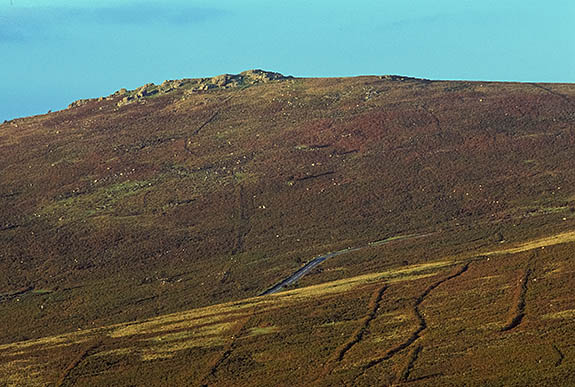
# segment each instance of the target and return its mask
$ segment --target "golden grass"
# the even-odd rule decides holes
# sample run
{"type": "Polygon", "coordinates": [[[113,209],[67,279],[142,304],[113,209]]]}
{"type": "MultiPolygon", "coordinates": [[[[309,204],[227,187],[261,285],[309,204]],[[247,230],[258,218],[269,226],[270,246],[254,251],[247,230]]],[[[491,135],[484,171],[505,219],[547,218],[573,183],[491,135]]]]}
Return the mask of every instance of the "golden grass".
{"type": "MultiPolygon", "coordinates": [[[[106,327],[9,344],[0,345],[0,353],[6,356],[25,356],[29,353],[84,343],[97,336],[107,336],[111,338],[124,338],[136,335],[136,340],[125,344],[121,348],[111,349],[93,355],[99,357],[136,356],[146,362],[173,358],[181,351],[193,348],[211,348],[224,346],[230,342],[234,327],[240,319],[248,317],[256,311],[262,313],[306,301],[348,292],[376,282],[394,283],[412,281],[437,275],[445,269],[460,264],[465,258],[460,258],[412,265],[375,273],[371,273],[282,292],[262,297],[255,297],[161,316],[134,323],[117,324],[106,327]],[[138,340],[138,335],[149,335],[138,340]]],[[[44,385],[46,376],[41,368],[45,365],[22,360],[9,361],[7,357],[0,367],[0,385],[44,385]]],[[[393,312],[379,315],[378,320],[387,328],[370,336],[369,341],[374,344],[385,344],[404,336],[413,318],[403,312],[393,312]]],[[[507,248],[488,252],[482,255],[493,256],[518,253],[557,244],[575,242],[575,232],[566,232],[559,234],[526,242],[507,248]]],[[[243,337],[270,335],[281,331],[281,327],[273,326],[251,327],[243,337]]],[[[543,315],[542,319],[575,319],[575,308],[543,315]]],[[[496,331],[502,327],[500,321],[481,325],[477,330],[486,331],[496,331]]],[[[561,263],[548,264],[548,274],[560,273],[566,269],[561,263]]],[[[500,274],[478,278],[473,281],[488,281],[499,278],[500,274]]],[[[342,322],[320,325],[319,327],[331,327],[342,322]]],[[[476,288],[466,292],[477,292],[476,288]]]]}
{"type": "MultiPolygon", "coordinates": [[[[230,308],[218,308],[219,304],[205,308],[162,316],[136,324],[132,324],[125,326],[119,324],[108,336],[115,338],[145,334],[168,330],[185,329],[189,329],[200,326],[212,324],[212,325],[227,319],[237,319],[242,317],[246,314],[237,313],[229,314],[230,308]],[[203,311],[205,317],[201,317],[203,311]]],[[[240,306],[236,309],[242,309],[240,306]]]]}
{"type": "Polygon", "coordinates": [[[412,280],[436,274],[436,273],[417,274],[426,271],[440,269],[454,265],[457,262],[450,260],[441,261],[412,265],[401,269],[389,270],[384,272],[372,273],[310,286],[303,288],[295,289],[274,294],[264,297],[271,299],[277,299],[281,301],[292,301],[298,299],[304,299],[348,291],[360,285],[375,282],[387,281],[388,282],[399,282],[412,280]]]}
{"type": "Polygon", "coordinates": [[[93,331],[89,330],[90,331],[75,332],[62,335],[47,337],[36,339],[13,343],[0,345],[0,353],[7,353],[11,351],[16,351],[16,353],[21,353],[30,349],[37,350],[33,347],[40,347],[43,349],[50,349],[85,342],[89,340],[92,335],[93,331]]]}
{"type": "MultiPolygon", "coordinates": [[[[97,334],[118,338],[141,335],[156,335],[144,340],[152,345],[142,353],[142,359],[147,360],[172,357],[173,353],[180,350],[195,347],[223,345],[230,339],[226,336],[236,321],[250,314],[257,308],[258,312],[263,312],[311,299],[350,291],[361,286],[376,282],[396,283],[406,281],[411,281],[436,275],[440,270],[458,264],[462,259],[449,259],[440,261],[412,265],[376,273],[371,273],[353,277],[286,291],[262,297],[256,297],[165,315],[135,323],[118,324],[93,330],[89,330],[16,343],[0,345],[0,352],[11,355],[75,344],[86,342],[97,334]],[[163,333],[180,329],[181,332],[163,333]]],[[[559,234],[526,242],[509,248],[487,252],[479,255],[488,256],[518,253],[534,249],[558,244],[575,242],[575,232],[565,232],[559,234]]],[[[251,336],[269,334],[279,331],[278,327],[257,327],[248,332],[251,336]]],[[[543,318],[575,318],[575,309],[546,315],[543,318]]],[[[124,348],[104,353],[110,355],[127,354],[131,352],[131,348],[124,348]]],[[[479,280],[489,280],[496,276],[486,276],[479,280]]]]}
{"type": "Polygon", "coordinates": [[[355,321],[351,320],[344,320],[340,321],[330,321],[316,326],[319,328],[322,328],[327,327],[332,328],[338,326],[354,325],[355,323],[355,321]]]}
{"type": "Polygon", "coordinates": [[[147,361],[172,358],[178,351],[199,347],[207,347],[224,346],[229,338],[226,336],[204,336],[206,337],[193,338],[189,340],[176,341],[150,347],[143,349],[141,357],[143,361],[147,361]]]}
{"type": "Polygon", "coordinates": [[[215,336],[223,334],[231,329],[235,325],[232,323],[222,323],[203,327],[195,328],[197,329],[171,333],[146,339],[146,341],[158,342],[159,341],[167,342],[179,340],[183,339],[198,338],[203,338],[209,336],[215,336]]]}
{"type": "MultiPolygon", "coordinates": [[[[409,281],[435,275],[438,270],[453,265],[454,261],[447,260],[436,262],[413,265],[399,269],[363,275],[279,293],[263,297],[257,297],[165,315],[135,323],[117,324],[94,330],[89,330],[16,343],[1,345],[0,351],[21,353],[43,349],[48,349],[85,342],[97,334],[104,335],[113,338],[121,338],[140,335],[157,335],[152,338],[146,338],[147,342],[161,344],[153,347],[142,354],[142,358],[146,360],[171,357],[173,352],[192,347],[223,345],[228,338],[226,334],[237,320],[252,312],[256,308],[261,312],[289,305],[313,298],[349,291],[359,286],[378,281],[394,282],[409,281]],[[163,334],[165,331],[182,330],[182,332],[163,334]]],[[[269,334],[277,331],[278,327],[252,328],[251,335],[269,334]]],[[[107,354],[126,354],[130,352],[128,347],[107,354]]]]}
{"type": "Polygon", "coordinates": [[[566,274],[565,271],[565,263],[561,262],[553,262],[550,264],[545,266],[545,270],[546,272],[544,276],[545,277],[553,277],[553,276],[566,274]]]}
{"type": "Polygon", "coordinates": [[[546,314],[541,317],[544,319],[570,319],[575,318],[575,309],[567,309],[569,310],[565,310],[558,312],[546,314]]]}
{"type": "Polygon", "coordinates": [[[46,384],[42,376],[42,374],[35,364],[30,364],[31,360],[16,360],[0,364],[0,385],[5,386],[45,386],[46,384]]]}
{"type": "Polygon", "coordinates": [[[391,284],[400,282],[409,281],[413,281],[417,280],[434,276],[439,273],[436,271],[432,272],[423,274],[418,274],[408,275],[401,277],[393,278],[387,281],[387,282],[391,284]]]}
{"type": "Polygon", "coordinates": [[[478,278],[472,280],[474,281],[482,281],[489,280],[502,277],[500,276],[502,275],[489,275],[487,276],[480,277],[478,278]]]}
{"type": "Polygon", "coordinates": [[[249,332],[248,337],[268,334],[275,333],[280,331],[280,328],[276,326],[271,326],[267,327],[257,327],[251,328],[249,332]]]}
{"type": "Polygon", "coordinates": [[[482,255],[493,255],[510,254],[514,254],[531,250],[564,243],[570,243],[575,242],[575,231],[569,231],[571,232],[566,232],[534,240],[520,244],[518,246],[506,249],[492,251],[483,253],[482,255]]]}
{"type": "Polygon", "coordinates": [[[387,312],[389,313],[381,314],[379,318],[386,320],[390,320],[390,323],[398,321],[402,321],[400,322],[411,320],[409,319],[413,318],[406,314],[399,312],[387,312]]]}
{"type": "Polygon", "coordinates": [[[388,328],[384,332],[380,332],[377,334],[372,336],[369,340],[374,343],[389,343],[389,341],[404,337],[410,332],[408,327],[400,326],[392,329],[388,328]]]}
{"type": "Polygon", "coordinates": [[[480,325],[479,325],[476,330],[485,331],[495,331],[499,332],[505,325],[505,323],[500,321],[495,321],[480,325]]]}

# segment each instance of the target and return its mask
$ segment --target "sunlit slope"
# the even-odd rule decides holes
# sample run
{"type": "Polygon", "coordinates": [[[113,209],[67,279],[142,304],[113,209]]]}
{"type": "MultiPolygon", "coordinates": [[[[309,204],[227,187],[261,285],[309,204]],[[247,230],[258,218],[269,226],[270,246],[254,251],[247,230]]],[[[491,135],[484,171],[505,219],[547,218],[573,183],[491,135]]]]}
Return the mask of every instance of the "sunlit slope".
{"type": "Polygon", "coordinates": [[[395,242],[331,258],[300,280],[298,286],[313,285],[439,261],[468,252],[485,251],[575,229],[574,86],[569,84],[534,84],[434,81],[397,77],[367,77],[324,79],[297,79],[253,72],[244,75],[169,82],[116,93],[100,100],[82,101],[63,111],[11,121],[0,125],[0,330],[0,342],[4,344],[143,319],[253,297],[285,278],[315,256],[400,235],[428,235],[417,239],[395,242]]]}
{"type": "Polygon", "coordinates": [[[0,382],[10,385],[66,385],[79,384],[102,385],[118,384],[161,385],[239,385],[249,383],[257,385],[339,385],[343,383],[364,385],[401,384],[443,385],[450,384],[483,385],[487,383],[533,385],[567,385],[575,381],[575,341],[571,334],[574,328],[575,302],[571,290],[575,284],[574,262],[575,232],[531,241],[511,249],[477,252],[425,264],[419,264],[288,291],[270,296],[254,298],[166,315],[143,321],[116,325],[0,346],[0,382]]]}

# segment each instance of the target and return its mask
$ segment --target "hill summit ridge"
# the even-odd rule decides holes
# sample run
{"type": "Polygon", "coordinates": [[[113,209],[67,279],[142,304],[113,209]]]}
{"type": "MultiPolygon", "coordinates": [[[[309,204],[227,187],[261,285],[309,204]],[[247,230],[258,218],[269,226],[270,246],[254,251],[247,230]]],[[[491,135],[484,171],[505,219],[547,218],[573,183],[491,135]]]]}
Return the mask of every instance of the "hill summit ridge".
{"type": "Polygon", "coordinates": [[[70,108],[84,105],[92,101],[116,98],[121,95],[122,99],[116,104],[119,106],[141,101],[147,98],[167,94],[177,90],[184,90],[188,92],[208,91],[214,89],[226,89],[252,86],[258,84],[295,78],[291,76],[285,76],[281,73],[262,70],[260,69],[250,69],[237,74],[223,74],[212,77],[196,78],[188,78],[172,80],[166,80],[160,85],[149,83],[132,90],[128,90],[123,88],[106,97],[82,99],[72,102],[68,107],[70,108]]]}

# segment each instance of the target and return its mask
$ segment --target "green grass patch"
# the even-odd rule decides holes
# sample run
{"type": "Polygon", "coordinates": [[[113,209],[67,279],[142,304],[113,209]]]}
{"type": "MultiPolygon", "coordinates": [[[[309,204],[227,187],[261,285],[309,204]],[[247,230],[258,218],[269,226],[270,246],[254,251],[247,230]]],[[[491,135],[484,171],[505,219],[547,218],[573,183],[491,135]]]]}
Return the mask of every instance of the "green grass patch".
{"type": "Polygon", "coordinates": [[[87,193],[56,201],[43,208],[40,212],[41,215],[47,216],[56,222],[65,224],[74,221],[85,219],[94,216],[113,213],[117,204],[121,201],[151,187],[152,183],[145,181],[127,181],[100,188],[93,192],[87,193]]]}

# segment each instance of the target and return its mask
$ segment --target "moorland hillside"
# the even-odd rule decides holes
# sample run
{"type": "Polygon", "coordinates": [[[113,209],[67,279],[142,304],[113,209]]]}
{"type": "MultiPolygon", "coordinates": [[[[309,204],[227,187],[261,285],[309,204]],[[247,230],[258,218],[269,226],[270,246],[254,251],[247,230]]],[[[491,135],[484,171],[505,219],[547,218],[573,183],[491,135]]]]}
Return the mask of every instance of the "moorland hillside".
{"type": "Polygon", "coordinates": [[[305,384],[478,383],[488,377],[494,383],[567,383],[575,368],[575,342],[567,333],[572,330],[575,238],[575,86],[570,84],[537,84],[426,80],[396,76],[304,79],[254,70],[235,75],[166,81],[96,99],[76,101],[66,110],[3,122],[0,129],[0,342],[4,348],[0,363],[7,384],[141,383],[214,384],[305,384]],[[278,294],[256,297],[316,257],[336,250],[345,252],[326,259],[278,294]]]}

